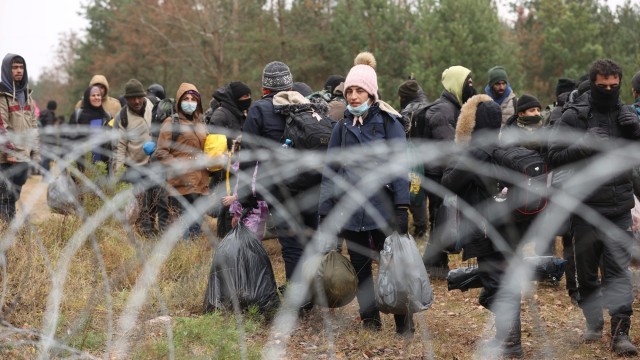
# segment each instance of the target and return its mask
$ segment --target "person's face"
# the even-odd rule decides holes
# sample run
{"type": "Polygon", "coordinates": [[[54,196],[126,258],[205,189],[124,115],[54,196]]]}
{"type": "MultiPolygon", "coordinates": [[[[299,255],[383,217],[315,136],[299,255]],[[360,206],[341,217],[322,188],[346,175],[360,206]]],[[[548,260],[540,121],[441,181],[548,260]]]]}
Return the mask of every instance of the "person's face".
{"type": "Polygon", "coordinates": [[[11,69],[12,73],[13,81],[18,82],[22,80],[24,75],[24,64],[18,63],[12,63],[11,69]]]}
{"type": "Polygon", "coordinates": [[[523,116],[539,116],[541,113],[541,109],[538,107],[535,107],[527,109],[523,112],[519,112],[518,115],[518,116],[522,117],[523,116]]]}
{"type": "Polygon", "coordinates": [[[106,93],[106,87],[104,85],[100,84],[95,84],[94,86],[99,88],[101,93],[101,96],[104,97],[105,97],[106,93]]]}
{"type": "Polygon", "coordinates": [[[251,94],[246,94],[244,95],[237,99],[240,101],[248,100],[251,99],[251,94]]]}
{"type": "Polygon", "coordinates": [[[181,99],[181,101],[196,102],[198,102],[198,98],[192,94],[188,93],[184,95],[183,95],[181,99]]]}
{"type": "Polygon", "coordinates": [[[136,112],[140,112],[143,106],[145,97],[127,97],[126,99],[127,105],[132,111],[136,112]]]}
{"type": "Polygon", "coordinates": [[[597,74],[594,82],[595,86],[603,90],[613,90],[618,87],[620,86],[620,79],[618,75],[612,75],[606,76],[599,74],[597,74]]]}
{"type": "Polygon", "coordinates": [[[100,88],[96,86],[92,88],[90,92],[90,96],[89,100],[91,105],[94,107],[100,107],[102,103],[102,96],[100,88]]]}
{"type": "Polygon", "coordinates": [[[347,89],[346,88],[345,97],[347,101],[352,107],[356,107],[361,105],[368,101],[369,95],[365,90],[360,87],[356,86],[352,86],[347,89]]]}
{"type": "Polygon", "coordinates": [[[498,97],[502,96],[505,92],[507,87],[507,83],[506,82],[501,80],[501,81],[496,82],[491,88],[493,94],[498,97]]]}

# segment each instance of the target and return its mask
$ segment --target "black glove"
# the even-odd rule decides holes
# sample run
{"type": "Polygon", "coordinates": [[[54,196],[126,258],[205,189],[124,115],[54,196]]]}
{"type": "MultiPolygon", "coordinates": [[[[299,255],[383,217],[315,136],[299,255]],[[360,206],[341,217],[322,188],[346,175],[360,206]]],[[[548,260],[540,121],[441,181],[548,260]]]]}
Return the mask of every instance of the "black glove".
{"type": "Polygon", "coordinates": [[[397,207],[396,209],[395,207],[396,229],[399,234],[404,234],[408,233],[408,212],[406,207],[397,207]]]}
{"type": "Polygon", "coordinates": [[[622,127],[637,126],[640,124],[640,120],[637,114],[631,111],[628,106],[622,106],[617,118],[617,123],[622,127]]]}
{"type": "Polygon", "coordinates": [[[258,206],[257,199],[255,195],[249,195],[241,200],[240,202],[242,206],[243,209],[253,209],[258,208],[258,206]]]}

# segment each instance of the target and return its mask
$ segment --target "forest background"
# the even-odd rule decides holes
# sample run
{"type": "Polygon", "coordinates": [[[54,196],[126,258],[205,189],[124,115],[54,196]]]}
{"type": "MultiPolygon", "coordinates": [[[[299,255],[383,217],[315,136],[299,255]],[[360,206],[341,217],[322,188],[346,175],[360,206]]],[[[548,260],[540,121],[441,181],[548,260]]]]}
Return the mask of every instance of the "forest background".
{"type": "Polygon", "coordinates": [[[56,58],[34,85],[36,99],[40,105],[51,99],[59,101],[58,113],[69,115],[93,74],[104,74],[110,83],[110,96],[122,95],[127,79],[137,78],[144,84],[161,83],[171,97],[181,82],[193,82],[208,100],[215,89],[231,81],[239,80],[251,85],[255,99],[259,97],[262,68],[270,61],[279,60],[289,64],[295,80],[305,82],[315,90],[320,90],[330,74],[347,74],[357,53],[366,50],[376,55],[378,79],[382,98],[398,106],[397,87],[411,75],[415,76],[430,100],[435,100],[442,91],[441,72],[452,65],[462,65],[472,70],[476,89],[482,93],[487,81],[487,70],[496,65],[506,67],[512,88],[519,95],[529,92],[548,104],[553,101],[556,82],[561,77],[577,78],[586,73],[592,60],[605,57],[616,60],[623,68],[623,101],[631,103],[630,79],[640,66],[640,4],[629,0],[613,9],[604,2],[595,0],[538,0],[513,2],[509,6],[509,21],[500,16],[498,6],[493,0],[99,0],[93,0],[82,9],[90,25],[81,39],[75,32],[64,35],[58,48],[56,58]]]}

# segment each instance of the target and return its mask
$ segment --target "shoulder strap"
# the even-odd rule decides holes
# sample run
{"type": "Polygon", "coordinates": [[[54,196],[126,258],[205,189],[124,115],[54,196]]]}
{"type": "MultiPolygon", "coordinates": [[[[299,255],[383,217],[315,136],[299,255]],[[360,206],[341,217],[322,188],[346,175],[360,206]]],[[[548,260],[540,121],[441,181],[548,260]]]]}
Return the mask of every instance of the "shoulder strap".
{"type": "Polygon", "coordinates": [[[517,99],[514,95],[514,99],[513,97],[512,101],[514,109],[514,114],[517,114],[517,99]]]}
{"type": "Polygon", "coordinates": [[[179,117],[177,113],[173,113],[171,116],[172,120],[172,142],[175,143],[178,137],[180,132],[180,128],[179,117]]]}
{"type": "Polygon", "coordinates": [[[127,110],[127,106],[123,107],[122,107],[119,113],[119,122],[117,122],[113,125],[116,129],[119,128],[120,124],[126,129],[128,125],[128,119],[127,110]]]}
{"type": "Polygon", "coordinates": [[[82,113],[82,108],[77,108],[79,109],[75,109],[75,112],[74,110],[76,124],[79,124],[80,117],[82,113]]]}

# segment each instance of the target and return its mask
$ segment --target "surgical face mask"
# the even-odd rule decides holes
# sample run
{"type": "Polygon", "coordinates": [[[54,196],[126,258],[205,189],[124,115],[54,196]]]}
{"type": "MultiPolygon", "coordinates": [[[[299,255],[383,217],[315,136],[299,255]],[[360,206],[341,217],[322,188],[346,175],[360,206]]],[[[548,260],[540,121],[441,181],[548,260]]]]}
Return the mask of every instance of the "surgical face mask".
{"type": "Polygon", "coordinates": [[[349,112],[355,116],[362,116],[370,107],[369,102],[367,101],[362,104],[356,107],[355,108],[350,105],[346,105],[349,112]]]}
{"type": "Polygon", "coordinates": [[[181,108],[184,113],[188,115],[190,115],[194,113],[197,107],[197,102],[186,101],[182,101],[181,104],[181,108]]]}

